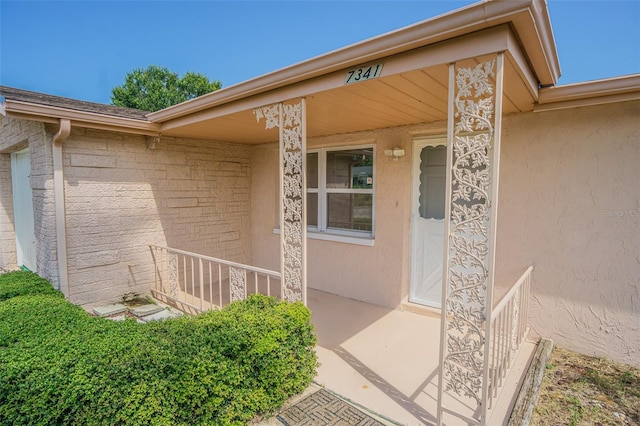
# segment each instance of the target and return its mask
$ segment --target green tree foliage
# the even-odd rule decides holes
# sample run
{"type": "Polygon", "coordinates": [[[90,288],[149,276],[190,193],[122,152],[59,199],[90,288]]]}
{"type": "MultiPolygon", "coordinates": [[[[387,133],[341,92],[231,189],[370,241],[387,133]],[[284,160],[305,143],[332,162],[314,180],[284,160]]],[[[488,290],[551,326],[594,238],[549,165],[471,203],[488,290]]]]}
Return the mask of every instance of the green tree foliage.
{"type": "Polygon", "coordinates": [[[139,109],[145,111],[157,111],[216,90],[221,89],[222,83],[215,80],[211,81],[203,74],[188,72],[181,77],[167,68],[152,65],[145,69],[136,69],[126,75],[125,82],[121,85],[113,88],[111,99],[113,105],[139,109]]]}

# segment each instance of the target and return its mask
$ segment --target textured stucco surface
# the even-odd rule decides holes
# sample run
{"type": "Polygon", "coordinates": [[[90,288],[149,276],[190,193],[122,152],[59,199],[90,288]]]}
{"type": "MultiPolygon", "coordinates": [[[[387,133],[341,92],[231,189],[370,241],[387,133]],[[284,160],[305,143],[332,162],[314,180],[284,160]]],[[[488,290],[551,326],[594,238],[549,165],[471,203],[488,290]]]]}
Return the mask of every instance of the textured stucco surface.
{"type": "MultiPolygon", "coordinates": [[[[444,122],[430,125],[390,128],[371,131],[309,139],[307,144],[308,149],[324,147],[375,144],[375,240],[373,246],[367,246],[308,238],[308,287],[387,307],[396,308],[407,299],[409,284],[409,269],[412,145],[415,132],[425,132],[442,135],[446,130],[444,122]],[[394,147],[405,148],[406,156],[394,161],[383,152],[394,147]]],[[[279,270],[279,235],[274,235],[273,230],[278,224],[278,179],[278,144],[254,146],[253,155],[252,196],[254,200],[254,208],[252,214],[252,256],[254,263],[258,266],[279,270]]]]}
{"type": "MultiPolygon", "coordinates": [[[[640,115],[640,102],[623,103],[557,111],[506,116],[503,122],[498,225],[495,301],[499,299],[530,265],[535,265],[530,312],[530,321],[533,335],[549,337],[563,347],[594,355],[602,355],[627,363],[640,363],[640,154],[640,131],[636,120],[640,115]]],[[[375,142],[376,146],[376,218],[374,247],[369,247],[308,239],[308,283],[310,287],[363,301],[394,308],[405,302],[409,286],[412,140],[413,135],[445,133],[445,125],[441,123],[428,126],[411,126],[308,140],[308,148],[375,142]],[[394,146],[405,148],[407,155],[395,163],[382,152],[394,146]]],[[[252,258],[257,265],[279,270],[278,236],[272,230],[277,224],[277,187],[278,159],[277,144],[253,147],[252,214],[252,258]]]]}
{"type": "Polygon", "coordinates": [[[508,282],[530,264],[535,265],[530,310],[530,321],[534,334],[551,338],[560,346],[587,354],[602,355],[627,363],[640,364],[640,124],[640,102],[630,102],[540,113],[530,113],[504,117],[497,251],[497,272],[508,282]]]}
{"type": "Polygon", "coordinates": [[[251,197],[252,201],[251,220],[251,254],[253,265],[276,271],[280,271],[279,235],[274,235],[273,230],[278,224],[278,146],[275,142],[271,144],[255,145],[251,152],[252,175],[251,184],[251,197]]]}

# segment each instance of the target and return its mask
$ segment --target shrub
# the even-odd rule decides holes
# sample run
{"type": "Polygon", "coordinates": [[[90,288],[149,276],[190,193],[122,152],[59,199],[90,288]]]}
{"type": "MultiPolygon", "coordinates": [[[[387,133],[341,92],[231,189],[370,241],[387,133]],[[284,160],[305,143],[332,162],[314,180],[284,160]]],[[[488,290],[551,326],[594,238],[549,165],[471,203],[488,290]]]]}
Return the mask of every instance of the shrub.
{"type": "Polygon", "coordinates": [[[301,304],[282,303],[266,296],[256,295],[217,311],[159,322],[139,324],[132,320],[117,322],[92,317],[55,294],[40,294],[36,291],[0,301],[0,424],[174,425],[225,424],[244,424],[256,414],[273,411],[289,397],[305,389],[314,377],[316,365],[315,343],[309,310],[301,304]]]}
{"type": "Polygon", "coordinates": [[[8,272],[0,275],[0,302],[17,296],[31,294],[45,294],[62,296],[62,294],[52,287],[50,282],[40,277],[36,273],[21,271],[8,272]]]}

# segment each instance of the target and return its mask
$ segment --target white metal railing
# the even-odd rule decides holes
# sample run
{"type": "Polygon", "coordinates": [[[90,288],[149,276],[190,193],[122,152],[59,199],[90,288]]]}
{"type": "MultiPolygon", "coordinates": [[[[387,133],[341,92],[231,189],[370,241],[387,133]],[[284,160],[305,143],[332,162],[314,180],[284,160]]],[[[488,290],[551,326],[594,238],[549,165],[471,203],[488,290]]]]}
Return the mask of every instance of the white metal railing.
{"type": "Polygon", "coordinates": [[[528,332],[528,308],[530,292],[531,274],[534,266],[530,266],[513,286],[495,306],[492,311],[490,348],[489,346],[489,383],[487,399],[488,406],[491,410],[493,403],[498,396],[498,391],[507,375],[518,352],[528,332]]]}
{"type": "Polygon", "coordinates": [[[164,297],[186,308],[200,312],[213,309],[218,309],[234,301],[246,298],[249,294],[260,293],[281,298],[281,274],[277,272],[181,250],[157,245],[150,245],[151,252],[154,263],[155,278],[152,292],[156,296],[164,297]]]}

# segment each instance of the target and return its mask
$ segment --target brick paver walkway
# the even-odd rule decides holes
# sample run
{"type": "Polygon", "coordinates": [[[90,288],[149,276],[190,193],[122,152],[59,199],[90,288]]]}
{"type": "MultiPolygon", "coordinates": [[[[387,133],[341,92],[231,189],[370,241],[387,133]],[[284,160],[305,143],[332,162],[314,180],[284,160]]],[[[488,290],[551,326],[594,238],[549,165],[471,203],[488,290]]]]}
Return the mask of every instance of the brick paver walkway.
{"type": "Polygon", "coordinates": [[[345,402],[324,389],[320,389],[277,415],[277,419],[286,426],[384,426],[384,425],[353,406],[345,402]]]}

